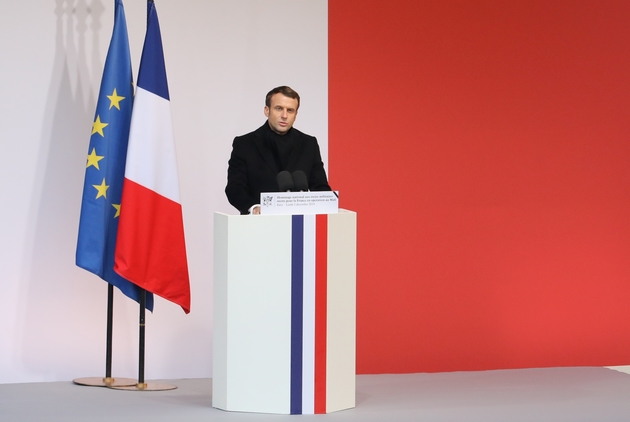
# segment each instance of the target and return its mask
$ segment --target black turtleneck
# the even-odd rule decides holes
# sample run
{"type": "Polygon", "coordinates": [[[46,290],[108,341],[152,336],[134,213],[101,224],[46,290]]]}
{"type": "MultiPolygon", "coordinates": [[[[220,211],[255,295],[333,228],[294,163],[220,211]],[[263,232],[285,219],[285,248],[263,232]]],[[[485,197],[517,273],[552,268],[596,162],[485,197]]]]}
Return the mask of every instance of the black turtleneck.
{"type": "Polygon", "coordinates": [[[282,171],[287,170],[288,161],[294,145],[292,141],[293,128],[290,128],[283,136],[273,131],[267,122],[264,126],[263,138],[267,146],[272,152],[279,172],[282,171]]]}

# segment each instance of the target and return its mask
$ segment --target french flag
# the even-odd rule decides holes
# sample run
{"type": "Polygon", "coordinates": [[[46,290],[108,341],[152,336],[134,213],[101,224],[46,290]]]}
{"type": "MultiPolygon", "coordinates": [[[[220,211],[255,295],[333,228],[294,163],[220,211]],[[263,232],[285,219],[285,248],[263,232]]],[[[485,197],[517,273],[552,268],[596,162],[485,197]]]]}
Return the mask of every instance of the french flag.
{"type": "Polygon", "coordinates": [[[147,30],[141,59],[137,86],[132,114],[115,258],[115,271],[123,277],[144,289],[160,296],[181,306],[186,313],[190,313],[190,291],[182,212],[179,189],[176,158],[170,107],[170,100],[159,24],[154,2],[149,0],[147,30]]]}

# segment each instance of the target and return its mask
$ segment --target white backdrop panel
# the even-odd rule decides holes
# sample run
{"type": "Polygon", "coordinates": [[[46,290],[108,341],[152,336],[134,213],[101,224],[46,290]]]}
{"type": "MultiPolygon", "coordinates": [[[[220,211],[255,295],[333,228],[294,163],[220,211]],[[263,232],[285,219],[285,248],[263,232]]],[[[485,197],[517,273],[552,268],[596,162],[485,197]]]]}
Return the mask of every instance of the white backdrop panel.
{"type": "MultiPolygon", "coordinates": [[[[69,380],[76,377],[104,375],[106,283],[74,265],[78,220],[88,141],[103,65],[113,25],[113,0],[34,0],[27,2],[4,2],[0,22],[3,34],[0,38],[0,89],[6,99],[0,103],[0,191],[5,203],[0,212],[0,263],[3,291],[0,302],[0,383],[69,380]]],[[[186,316],[178,306],[157,298],[155,312],[147,316],[146,379],[211,377],[212,281],[212,212],[236,213],[224,197],[226,170],[233,137],[255,129],[263,123],[264,95],[273,87],[287,83],[303,96],[296,127],[319,138],[325,163],[327,158],[327,0],[156,0],[169,81],[192,290],[192,313],[186,316]]],[[[138,305],[117,292],[115,302],[114,351],[113,376],[136,377],[138,305]]],[[[146,25],[146,1],[124,0],[135,79],[146,25]]]]}

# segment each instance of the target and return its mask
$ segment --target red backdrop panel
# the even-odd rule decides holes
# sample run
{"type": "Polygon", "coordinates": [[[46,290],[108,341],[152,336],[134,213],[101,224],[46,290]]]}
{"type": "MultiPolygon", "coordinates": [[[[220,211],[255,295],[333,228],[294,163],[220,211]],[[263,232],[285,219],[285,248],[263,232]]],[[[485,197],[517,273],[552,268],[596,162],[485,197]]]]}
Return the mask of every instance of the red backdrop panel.
{"type": "Polygon", "coordinates": [[[395,1],[329,0],[329,160],[331,185],[341,191],[342,207],[358,211],[358,373],[470,370],[523,367],[630,364],[630,23],[630,2],[592,1],[395,1]]]}

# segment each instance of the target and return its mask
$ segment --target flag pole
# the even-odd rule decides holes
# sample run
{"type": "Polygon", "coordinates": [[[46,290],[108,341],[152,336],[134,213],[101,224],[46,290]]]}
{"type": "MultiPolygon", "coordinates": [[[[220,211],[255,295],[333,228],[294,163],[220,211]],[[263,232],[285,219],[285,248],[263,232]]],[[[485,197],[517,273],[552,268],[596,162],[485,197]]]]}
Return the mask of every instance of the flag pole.
{"type": "Polygon", "coordinates": [[[104,380],[106,384],[111,384],[113,380],[111,376],[112,356],[112,351],[113,323],[113,302],[114,296],[113,285],[108,283],[108,299],[107,312],[106,345],[106,371],[105,380],[104,380]]]}
{"type": "Polygon", "coordinates": [[[145,350],[145,331],[146,327],[145,320],[145,312],[146,290],[142,289],[140,297],[140,305],[139,328],[139,370],[137,388],[143,390],[147,388],[144,378],[145,350]]]}
{"type": "Polygon", "coordinates": [[[106,348],[105,377],[87,377],[74,379],[73,382],[78,385],[87,386],[113,387],[122,386],[132,386],[135,384],[135,380],[128,378],[115,378],[111,376],[112,370],[113,318],[113,306],[114,294],[113,285],[107,282],[108,286],[107,321],[106,336],[106,348]]]}
{"type": "MultiPolygon", "coordinates": [[[[92,386],[135,385],[136,380],[127,378],[113,378],[111,372],[112,352],[113,313],[114,286],[131,299],[137,300],[140,288],[114,271],[114,259],[123,182],[133,101],[133,86],[132,69],[124,7],[121,0],[114,0],[114,24],[110,43],[105,61],[88,148],[76,253],[76,265],[98,276],[108,282],[106,369],[105,377],[80,378],[73,381],[78,384],[92,386]]],[[[150,311],[153,307],[153,296],[149,295],[146,300],[150,311]]]]}
{"type": "Polygon", "coordinates": [[[106,373],[103,381],[108,387],[115,386],[129,386],[134,384],[134,380],[131,378],[116,378],[112,377],[112,366],[113,344],[113,319],[114,287],[112,284],[108,283],[108,298],[107,311],[106,358],[106,373]]]}
{"type": "Polygon", "coordinates": [[[113,389],[132,391],[159,391],[172,390],[178,388],[175,385],[169,384],[150,382],[150,383],[145,382],[145,331],[146,327],[145,316],[146,312],[145,308],[146,296],[146,290],[141,288],[139,300],[139,351],[138,380],[134,385],[126,386],[112,386],[113,389]]]}
{"type": "MultiPolygon", "coordinates": [[[[115,268],[118,274],[149,292],[179,304],[186,313],[190,313],[190,292],[183,223],[177,178],[177,163],[175,158],[169,94],[159,25],[154,3],[150,0],[147,4],[147,29],[140,64],[130,128],[125,170],[125,179],[121,202],[125,211],[120,216],[115,255],[115,268]],[[159,166],[145,165],[147,156],[155,159],[159,166]],[[159,167],[161,177],[151,169],[159,167]],[[141,167],[149,170],[138,172],[141,167]],[[147,218],[153,223],[146,225],[147,218]]],[[[145,290],[140,293],[139,372],[138,382],[133,389],[137,391],[148,391],[172,389],[176,386],[148,383],[144,380],[145,348],[145,310],[143,304],[145,290]]]]}

